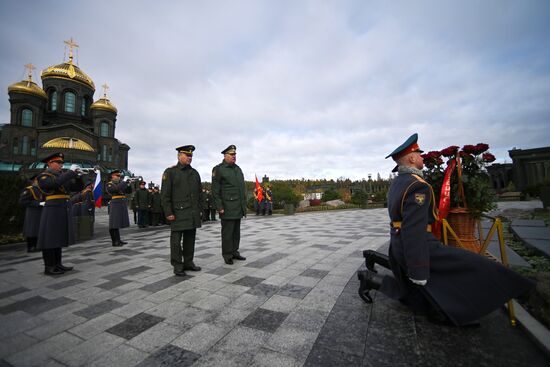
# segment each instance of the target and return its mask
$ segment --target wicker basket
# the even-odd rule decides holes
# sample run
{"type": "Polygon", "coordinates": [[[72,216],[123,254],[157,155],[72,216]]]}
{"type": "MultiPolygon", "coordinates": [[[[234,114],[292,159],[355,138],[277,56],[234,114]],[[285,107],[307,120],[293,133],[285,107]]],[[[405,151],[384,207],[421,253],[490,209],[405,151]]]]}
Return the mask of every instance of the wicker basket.
{"type": "Polygon", "coordinates": [[[467,209],[463,208],[450,208],[447,219],[448,223],[459,238],[462,245],[462,247],[449,232],[447,236],[449,245],[457,247],[461,247],[472,252],[479,253],[481,247],[480,242],[476,235],[476,220],[472,217],[467,209]]]}

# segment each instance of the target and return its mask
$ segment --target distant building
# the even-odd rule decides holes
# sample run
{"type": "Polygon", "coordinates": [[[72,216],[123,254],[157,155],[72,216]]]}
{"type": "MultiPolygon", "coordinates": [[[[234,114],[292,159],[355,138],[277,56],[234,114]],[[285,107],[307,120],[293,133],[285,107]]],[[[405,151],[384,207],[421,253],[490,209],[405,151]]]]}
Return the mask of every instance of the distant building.
{"type": "Polygon", "coordinates": [[[117,118],[117,110],[107,97],[108,86],[104,84],[103,96],[94,102],[95,84],[73,61],[73,49],[79,46],[72,40],[65,41],[69,49],[68,61],[44,69],[41,74],[43,88],[36,84],[32,79],[33,64],[25,65],[28,71],[27,79],[13,84],[8,87],[11,117],[8,124],[0,125],[0,171],[15,171],[30,172],[43,169],[44,165],[39,161],[53,152],[60,151],[64,153],[67,164],[74,163],[80,164],[84,168],[91,168],[98,165],[104,173],[116,169],[127,170],[129,146],[116,139],[115,134],[117,118]]]}
{"type": "Polygon", "coordinates": [[[518,191],[522,191],[529,187],[535,186],[544,182],[550,182],[550,147],[540,147],[542,148],[526,149],[513,149],[508,152],[513,162],[512,167],[513,182],[514,182],[518,191]]]}

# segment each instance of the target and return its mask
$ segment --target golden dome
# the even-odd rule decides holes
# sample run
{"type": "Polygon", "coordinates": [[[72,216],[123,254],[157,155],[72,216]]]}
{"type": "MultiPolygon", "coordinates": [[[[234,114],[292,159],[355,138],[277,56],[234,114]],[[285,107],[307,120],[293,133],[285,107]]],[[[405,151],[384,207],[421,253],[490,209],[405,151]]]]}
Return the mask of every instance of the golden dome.
{"type": "Polygon", "coordinates": [[[117,113],[117,108],[111,103],[109,99],[104,96],[98,100],[93,103],[90,107],[90,109],[101,109],[116,113],[117,113]]]}
{"type": "Polygon", "coordinates": [[[87,75],[77,66],[73,64],[70,58],[69,62],[65,62],[54,66],[51,66],[43,70],[41,76],[42,79],[51,78],[57,78],[66,79],[74,81],[79,82],[89,87],[95,91],[95,87],[94,83],[91,78],[87,75]]]}
{"type": "Polygon", "coordinates": [[[38,86],[37,84],[30,80],[23,80],[25,81],[18,82],[13,84],[8,87],[8,93],[13,92],[24,93],[38,96],[47,99],[47,96],[43,89],[38,86]]]}
{"type": "Polygon", "coordinates": [[[52,148],[73,149],[78,150],[89,151],[94,152],[94,149],[87,143],[79,139],[67,137],[59,137],[61,138],[56,138],[49,141],[42,145],[43,148],[52,148]]]}

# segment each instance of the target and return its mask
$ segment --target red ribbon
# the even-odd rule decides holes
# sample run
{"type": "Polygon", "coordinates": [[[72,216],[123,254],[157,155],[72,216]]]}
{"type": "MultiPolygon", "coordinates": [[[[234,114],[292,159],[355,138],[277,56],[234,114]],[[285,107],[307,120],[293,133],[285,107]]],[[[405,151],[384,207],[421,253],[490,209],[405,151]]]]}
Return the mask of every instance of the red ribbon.
{"type": "Polygon", "coordinates": [[[451,191],[451,187],[450,183],[452,174],[456,166],[456,160],[454,159],[449,162],[447,167],[445,171],[445,175],[441,189],[439,207],[438,219],[436,222],[435,228],[433,229],[433,233],[437,238],[441,238],[441,229],[442,219],[446,218],[449,212],[451,203],[450,193],[451,191]]]}

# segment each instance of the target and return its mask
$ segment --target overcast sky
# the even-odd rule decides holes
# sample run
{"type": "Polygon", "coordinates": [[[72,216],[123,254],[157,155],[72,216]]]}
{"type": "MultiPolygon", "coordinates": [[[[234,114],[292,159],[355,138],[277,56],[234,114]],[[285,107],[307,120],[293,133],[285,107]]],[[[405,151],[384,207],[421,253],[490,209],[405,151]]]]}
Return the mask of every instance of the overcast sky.
{"type": "Polygon", "coordinates": [[[221,150],[233,143],[237,146],[237,161],[249,181],[266,174],[272,179],[307,178],[366,178],[369,173],[387,178],[394,164],[383,158],[411,134],[418,131],[423,150],[437,150],[453,145],[488,143],[498,162],[511,161],[507,151],[513,148],[523,149],[550,146],[550,0],[420,1],[274,1],[15,1],[0,1],[0,82],[5,94],[0,100],[0,123],[9,123],[8,85],[24,79],[26,62],[36,64],[35,79],[39,82],[40,70],[64,61],[64,41],[72,37],[79,44],[77,64],[96,82],[95,101],[102,96],[101,84],[109,84],[109,97],[118,109],[116,138],[129,145],[129,169],[158,183],[165,168],[176,163],[175,147],[191,143],[196,146],[193,164],[205,182],[210,180],[212,167],[222,160],[221,150]]]}

